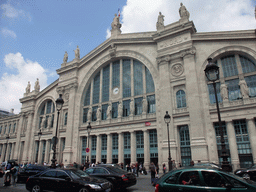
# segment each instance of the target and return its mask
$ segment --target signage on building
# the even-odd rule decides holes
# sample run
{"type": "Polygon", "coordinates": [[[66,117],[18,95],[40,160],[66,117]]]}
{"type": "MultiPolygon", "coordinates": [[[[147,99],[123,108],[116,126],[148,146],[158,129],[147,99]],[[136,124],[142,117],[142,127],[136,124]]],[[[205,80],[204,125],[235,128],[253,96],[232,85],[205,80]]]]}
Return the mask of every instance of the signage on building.
{"type": "Polygon", "coordinates": [[[86,148],[86,153],[89,153],[90,149],[88,148],[86,148]]]}
{"type": "Polygon", "coordinates": [[[145,126],[150,126],[152,124],[149,122],[145,122],[145,126]]]}

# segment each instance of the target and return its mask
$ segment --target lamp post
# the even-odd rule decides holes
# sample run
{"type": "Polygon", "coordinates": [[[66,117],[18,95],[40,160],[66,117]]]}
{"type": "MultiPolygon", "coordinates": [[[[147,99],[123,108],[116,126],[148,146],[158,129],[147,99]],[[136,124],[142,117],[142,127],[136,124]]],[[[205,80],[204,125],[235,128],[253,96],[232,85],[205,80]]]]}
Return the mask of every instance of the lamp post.
{"type": "Polygon", "coordinates": [[[4,161],[7,159],[6,156],[8,146],[8,142],[10,138],[9,132],[6,137],[7,142],[6,140],[6,146],[4,158],[4,161]]]}
{"type": "MultiPolygon", "coordinates": [[[[90,121],[87,127],[88,137],[87,141],[88,139],[87,143],[88,141],[88,146],[87,144],[88,147],[87,148],[89,149],[89,141],[91,129],[92,128],[90,124],[90,121]]],[[[88,150],[87,163],[89,163],[89,152],[88,150]]]]}
{"type": "Polygon", "coordinates": [[[61,110],[64,103],[64,100],[62,98],[62,94],[59,94],[59,98],[56,101],[57,116],[57,120],[56,129],[55,135],[52,139],[53,147],[52,146],[53,152],[53,157],[51,161],[52,161],[51,167],[54,168],[56,168],[56,151],[57,139],[58,123],[60,110],[61,110]]]}
{"type": "Polygon", "coordinates": [[[169,132],[169,124],[171,120],[171,118],[169,114],[168,115],[168,111],[166,111],[166,113],[164,117],[165,122],[167,125],[168,140],[168,150],[169,154],[168,159],[168,163],[169,171],[173,170],[172,169],[172,161],[170,149],[170,145],[169,132]]]}
{"type": "Polygon", "coordinates": [[[41,129],[39,129],[38,136],[39,139],[38,144],[38,149],[36,157],[36,161],[38,164],[38,156],[40,144],[40,139],[42,135],[41,129]]]}
{"type": "Polygon", "coordinates": [[[219,67],[214,63],[212,63],[212,58],[208,58],[208,63],[204,71],[207,78],[207,79],[213,83],[214,91],[215,95],[216,105],[217,110],[219,127],[220,131],[221,141],[221,156],[223,160],[222,163],[221,168],[222,166],[222,170],[227,171],[232,171],[232,167],[231,166],[227,160],[229,156],[227,153],[224,137],[223,130],[220,113],[218,100],[217,96],[216,85],[216,81],[219,80],[219,67]]]}

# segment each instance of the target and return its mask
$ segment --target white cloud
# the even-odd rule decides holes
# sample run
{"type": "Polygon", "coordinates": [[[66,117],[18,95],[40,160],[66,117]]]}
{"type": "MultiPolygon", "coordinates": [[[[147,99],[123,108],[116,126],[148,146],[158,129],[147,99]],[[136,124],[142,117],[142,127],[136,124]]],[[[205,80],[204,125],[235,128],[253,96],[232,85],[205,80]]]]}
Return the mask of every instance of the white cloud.
{"type": "Polygon", "coordinates": [[[40,84],[40,90],[43,90],[47,85],[47,78],[46,71],[38,62],[34,62],[29,60],[24,60],[22,54],[18,52],[17,54],[10,53],[4,57],[4,61],[7,68],[13,69],[13,74],[4,73],[0,80],[0,104],[1,108],[9,109],[14,108],[14,112],[16,113],[20,112],[21,104],[18,100],[23,97],[23,93],[24,93],[29,80],[31,84],[31,91],[34,90],[34,84],[37,78],[39,78],[40,84]]]}
{"type": "Polygon", "coordinates": [[[32,20],[31,15],[23,10],[14,8],[10,3],[9,1],[7,4],[3,4],[0,6],[3,11],[3,16],[10,18],[17,18],[21,17],[25,18],[30,21],[32,20]]]}
{"type": "Polygon", "coordinates": [[[17,36],[15,32],[11,30],[9,30],[5,28],[4,27],[1,31],[1,32],[3,35],[3,36],[7,37],[11,37],[15,39],[17,36]]]}
{"type": "MultiPolygon", "coordinates": [[[[207,1],[203,0],[195,0],[191,1],[187,0],[183,0],[182,2],[190,13],[190,20],[194,20],[193,21],[198,32],[223,31],[237,30],[254,29],[256,28],[255,16],[254,15],[254,6],[251,0],[231,0],[211,0],[207,1]]],[[[140,32],[149,31],[156,31],[156,26],[157,18],[160,11],[165,17],[164,25],[167,25],[177,21],[180,19],[179,12],[180,5],[180,1],[174,0],[127,0],[127,4],[123,7],[121,13],[122,33],[140,32]]]]}
{"type": "Polygon", "coordinates": [[[109,28],[108,28],[106,32],[106,39],[110,38],[111,36],[111,32],[109,28]]]}

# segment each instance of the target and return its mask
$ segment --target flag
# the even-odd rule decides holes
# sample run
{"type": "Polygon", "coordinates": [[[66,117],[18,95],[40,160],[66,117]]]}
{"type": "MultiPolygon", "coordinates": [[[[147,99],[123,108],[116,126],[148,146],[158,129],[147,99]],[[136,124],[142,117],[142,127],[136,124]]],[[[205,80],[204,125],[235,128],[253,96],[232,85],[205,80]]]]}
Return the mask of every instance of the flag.
{"type": "Polygon", "coordinates": [[[118,17],[120,17],[120,7],[118,10],[118,17]]]}

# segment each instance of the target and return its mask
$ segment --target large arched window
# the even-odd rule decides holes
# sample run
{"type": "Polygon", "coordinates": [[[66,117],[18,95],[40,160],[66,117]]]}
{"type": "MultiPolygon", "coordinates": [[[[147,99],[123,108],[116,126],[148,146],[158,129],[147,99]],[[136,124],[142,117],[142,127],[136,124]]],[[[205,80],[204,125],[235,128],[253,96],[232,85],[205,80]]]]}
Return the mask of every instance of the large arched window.
{"type": "Polygon", "coordinates": [[[54,119],[55,105],[53,101],[52,100],[48,100],[44,102],[39,109],[39,121],[38,128],[49,128],[53,127],[54,119]]]}
{"type": "Polygon", "coordinates": [[[2,131],[2,126],[0,126],[0,135],[2,131]]]}
{"type": "Polygon", "coordinates": [[[99,116],[101,120],[105,120],[109,118],[108,114],[108,106],[110,106],[112,113],[110,118],[117,118],[119,113],[118,108],[119,103],[122,102],[122,111],[121,113],[123,117],[131,115],[140,115],[143,113],[155,113],[155,89],[153,80],[152,76],[147,67],[137,60],[133,59],[121,59],[110,63],[106,65],[97,72],[94,77],[89,84],[87,88],[84,93],[83,122],[88,122],[88,110],[91,114],[89,121],[96,121],[99,116]],[[99,106],[101,114],[97,116],[97,110],[99,106]],[[132,106],[133,110],[130,110],[132,106]]]}
{"type": "Polygon", "coordinates": [[[186,95],[184,91],[182,90],[180,90],[176,92],[176,96],[177,108],[181,108],[186,107],[186,95]]]}
{"type": "MultiPolygon", "coordinates": [[[[236,53],[232,54],[222,57],[219,58],[214,61],[220,68],[220,81],[216,82],[217,86],[217,90],[218,100],[220,102],[222,102],[222,100],[220,92],[220,86],[221,84],[225,84],[227,85],[228,93],[228,97],[229,101],[231,101],[241,99],[244,97],[255,97],[256,95],[256,67],[255,62],[244,55],[236,53]],[[247,92],[245,88],[244,90],[242,83],[244,79],[246,83],[245,87],[248,86],[248,94],[247,92]]],[[[215,104],[215,99],[213,87],[211,83],[209,82],[208,86],[210,98],[210,102],[215,104]]]]}
{"type": "Polygon", "coordinates": [[[181,161],[183,166],[187,166],[190,165],[191,157],[190,139],[189,130],[187,125],[183,125],[185,126],[181,126],[179,127],[180,139],[180,145],[181,157],[181,161]]]}

